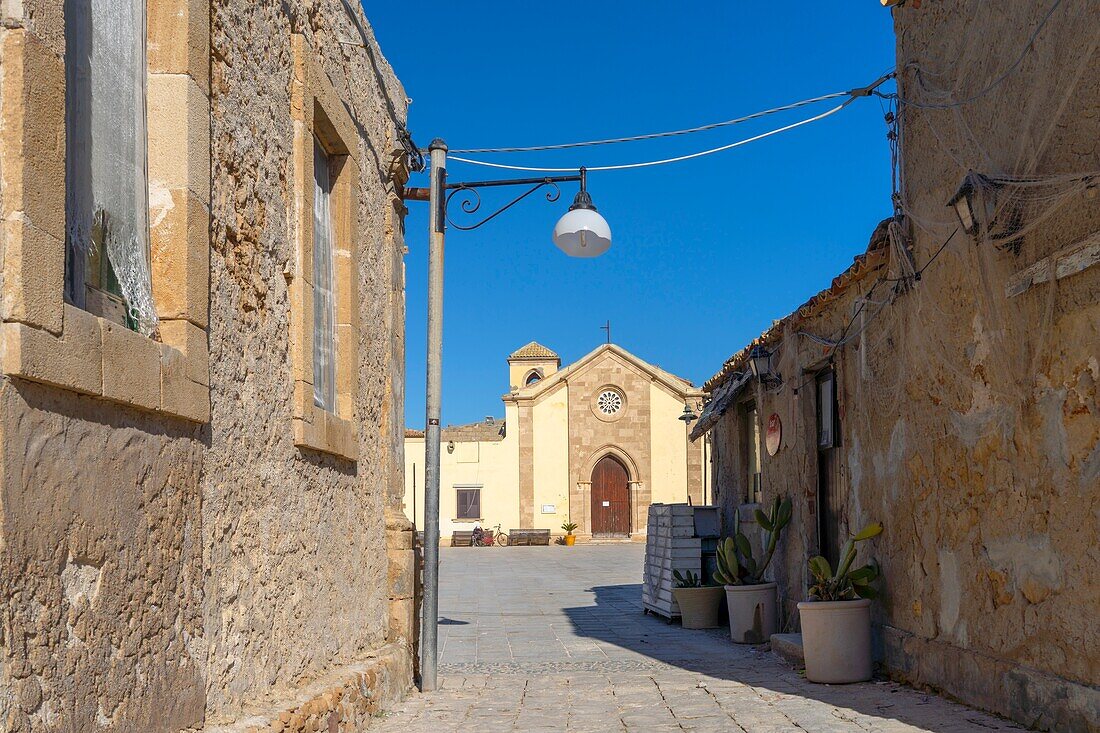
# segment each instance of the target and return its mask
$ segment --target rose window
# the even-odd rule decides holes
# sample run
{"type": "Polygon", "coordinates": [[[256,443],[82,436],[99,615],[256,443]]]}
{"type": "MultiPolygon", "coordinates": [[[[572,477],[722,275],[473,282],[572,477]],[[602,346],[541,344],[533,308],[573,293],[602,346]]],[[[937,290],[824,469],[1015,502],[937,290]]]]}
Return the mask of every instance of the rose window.
{"type": "Polygon", "coordinates": [[[606,390],[599,395],[597,399],[597,407],[604,415],[613,415],[619,412],[622,407],[623,401],[622,396],[617,392],[613,390],[606,390]]]}

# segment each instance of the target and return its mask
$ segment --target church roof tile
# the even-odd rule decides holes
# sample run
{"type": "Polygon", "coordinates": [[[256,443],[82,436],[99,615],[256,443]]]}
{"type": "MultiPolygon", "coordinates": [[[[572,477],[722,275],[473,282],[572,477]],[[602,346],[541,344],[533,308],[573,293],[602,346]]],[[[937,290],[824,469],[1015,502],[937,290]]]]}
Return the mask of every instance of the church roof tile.
{"type": "Polygon", "coordinates": [[[534,341],[532,341],[514,352],[509,357],[509,359],[557,359],[560,357],[554,351],[534,341]]]}

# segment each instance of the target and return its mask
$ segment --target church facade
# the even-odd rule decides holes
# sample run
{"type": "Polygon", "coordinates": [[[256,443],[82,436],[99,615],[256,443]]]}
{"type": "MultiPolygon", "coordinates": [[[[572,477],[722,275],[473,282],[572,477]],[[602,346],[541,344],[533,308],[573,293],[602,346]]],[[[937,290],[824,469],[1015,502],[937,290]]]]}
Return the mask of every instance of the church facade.
{"type": "MultiPolygon", "coordinates": [[[[563,369],[558,354],[534,341],[511,354],[507,360],[509,391],[503,396],[504,418],[488,417],[480,423],[445,427],[442,431],[440,507],[440,533],[445,542],[454,531],[471,530],[476,523],[484,527],[550,529],[556,536],[565,522],[577,523],[576,533],[582,540],[593,537],[644,537],[650,503],[707,503],[713,499],[704,474],[705,445],[689,443],[683,416],[685,405],[698,414],[705,393],[687,381],[648,363],[615,344],[605,344],[563,369]]],[[[405,512],[420,530],[424,528],[424,437],[422,431],[407,431],[405,443],[405,512]]]]}

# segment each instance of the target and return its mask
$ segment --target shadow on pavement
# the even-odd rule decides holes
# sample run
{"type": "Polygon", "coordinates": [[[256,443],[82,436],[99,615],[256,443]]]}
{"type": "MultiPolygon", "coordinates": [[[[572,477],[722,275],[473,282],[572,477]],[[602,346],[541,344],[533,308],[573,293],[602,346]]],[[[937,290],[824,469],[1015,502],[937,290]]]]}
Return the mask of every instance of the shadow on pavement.
{"type": "MultiPolygon", "coordinates": [[[[641,584],[592,586],[595,605],[562,609],[578,637],[590,639],[600,644],[610,659],[651,667],[651,676],[659,680],[663,670],[656,663],[722,680],[815,700],[868,715],[901,722],[938,733],[952,733],[956,731],[1023,730],[1015,725],[960,706],[951,706],[956,715],[946,721],[943,705],[921,706],[935,696],[923,694],[904,685],[882,680],[850,685],[828,685],[812,683],[762,647],[738,645],[730,641],[727,629],[690,630],[657,616],[644,614],[641,599],[641,584]],[[991,728],[992,720],[1000,725],[991,728]]],[[[719,685],[723,683],[700,680],[701,684],[719,685]]]]}

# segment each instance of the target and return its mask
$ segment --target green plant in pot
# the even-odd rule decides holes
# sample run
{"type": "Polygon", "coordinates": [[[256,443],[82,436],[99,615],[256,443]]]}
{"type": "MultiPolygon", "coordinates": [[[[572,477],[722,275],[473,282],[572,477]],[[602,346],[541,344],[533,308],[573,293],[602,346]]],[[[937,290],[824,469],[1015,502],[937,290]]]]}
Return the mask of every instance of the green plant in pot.
{"type": "Polygon", "coordinates": [[[573,532],[577,529],[578,525],[572,522],[566,522],[561,525],[561,527],[566,533],[563,539],[566,546],[574,546],[576,538],[573,532]]]}
{"type": "Polygon", "coordinates": [[[737,643],[764,643],[776,632],[776,583],[765,581],[765,572],[772,558],[783,529],[791,522],[792,504],[789,498],[782,499],[775,497],[767,513],[757,508],[754,513],[755,521],[764,532],[762,557],[758,558],[754,555],[751,542],[740,528],[740,515],[736,514],[733,534],[719,542],[716,555],[718,568],[714,574],[714,580],[724,586],[727,600],[731,639],[737,643]]]}
{"type": "Polygon", "coordinates": [[[709,586],[700,574],[687,570],[673,570],[674,587],[673,596],[680,610],[682,627],[690,629],[712,628],[718,626],[718,613],[722,592],[721,586],[709,586]]]}
{"type": "Polygon", "coordinates": [[[848,539],[841,550],[835,571],[826,558],[817,555],[808,561],[813,583],[809,590],[809,600],[798,604],[801,620],[806,676],[810,681],[835,684],[870,680],[872,670],[870,603],[878,594],[871,584],[881,576],[879,566],[873,560],[859,567],[854,567],[857,554],[857,544],[871,539],[882,533],[883,525],[874,522],[848,539]]]}

